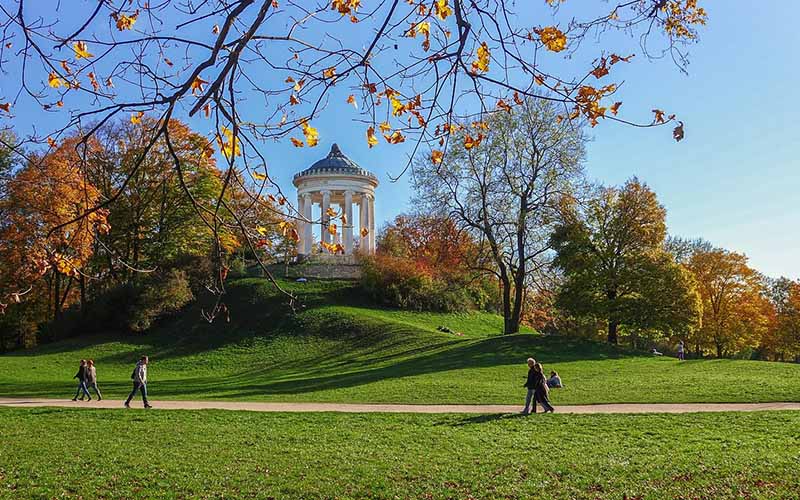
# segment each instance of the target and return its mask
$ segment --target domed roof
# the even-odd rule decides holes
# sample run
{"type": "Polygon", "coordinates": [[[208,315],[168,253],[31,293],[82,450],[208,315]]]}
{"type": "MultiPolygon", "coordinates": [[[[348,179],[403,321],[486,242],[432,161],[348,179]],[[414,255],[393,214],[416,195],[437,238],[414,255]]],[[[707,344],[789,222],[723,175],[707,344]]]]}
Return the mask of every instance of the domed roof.
{"type": "Polygon", "coordinates": [[[324,158],[317,161],[310,167],[294,175],[295,180],[299,177],[320,174],[338,174],[347,175],[364,176],[376,179],[374,174],[360,167],[351,159],[344,155],[336,143],[334,143],[328,155],[324,158]]]}

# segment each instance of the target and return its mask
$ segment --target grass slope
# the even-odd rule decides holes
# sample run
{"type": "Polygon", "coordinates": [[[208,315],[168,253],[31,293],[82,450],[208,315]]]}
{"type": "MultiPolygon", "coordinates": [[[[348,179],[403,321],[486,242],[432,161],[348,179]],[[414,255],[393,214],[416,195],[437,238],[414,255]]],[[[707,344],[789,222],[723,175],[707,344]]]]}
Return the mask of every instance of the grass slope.
{"type": "Polygon", "coordinates": [[[195,308],[141,336],[105,335],[58,342],[29,351],[0,355],[0,396],[66,397],[75,391],[71,378],[80,358],[93,358],[97,364],[100,387],[106,397],[120,398],[128,394],[131,366],[143,352],[151,356],[150,389],[152,399],[225,399],[283,401],[449,403],[512,403],[521,401],[526,358],[532,356],[560,372],[568,388],[553,393],[554,403],[800,401],[800,365],[727,360],[678,361],[638,354],[599,343],[527,333],[502,337],[502,318],[487,313],[455,314],[414,313],[370,307],[354,286],[340,282],[282,283],[300,296],[303,307],[293,316],[272,287],[260,279],[236,281],[230,288],[231,322],[204,323],[195,308]],[[440,324],[464,333],[462,337],[436,331],[440,324]]]}
{"type": "Polygon", "coordinates": [[[796,472],[800,458],[800,412],[663,415],[552,415],[501,417],[450,415],[255,414],[250,412],[28,409],[0,409],[0,498],[330,498],[593,499],[713,499],[795,499],[800,486],[796,472]]]}

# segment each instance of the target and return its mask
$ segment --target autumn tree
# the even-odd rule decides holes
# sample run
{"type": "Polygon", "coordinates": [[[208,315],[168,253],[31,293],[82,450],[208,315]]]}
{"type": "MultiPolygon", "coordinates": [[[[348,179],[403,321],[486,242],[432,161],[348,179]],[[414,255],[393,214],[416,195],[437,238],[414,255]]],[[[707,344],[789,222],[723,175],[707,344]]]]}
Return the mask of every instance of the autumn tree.
{"type": "Polygon", "coordinates": [[[774,319],[769,330],[762,340],[762,348],[772,353],[774,359],[782,361],[793,358],[800,359],[800,281],[783,278],[772,280],[769,286],[768,295],[774,308],[774,319]]]}
{"type": "Polygon", "coordinates": [[[492,115],[486,122],[476,122],[459,125],[454,133],[459,139],[452,142],[441,165],[423,161],[414,166],[413,176],[420,203],[431,212],[449,217],[481,243],[491,262],[483,270],[496,276],[501,286],[505,333],[519,332],[526,288],[534,286],[538,276],[548,265],[549,239],[556,216],[560,199],[571,192],[574,181],[581,178],[585,139],[581,128],[570,122],[556,120],[557,110],[550,102],[531,100],[516,108],[492,115]]]}
{"type": "Polygon", "coordinates": [[[43,277],[47,284],[47,301],[54,318],[58,318],[70,298],[76,283],[82,280],[82,270],[92,256],[95,249],[96,234],[109,231],[105,210],[95,210],[85,217],[81,216],[96,205],[99,199],[97,188],[88,182],[78,167],[80,153],[97,147],[94,143],[79,146],[77,139],[65,141],[43,158],[33,158],[6,183],[7,197],[1,201],[4,215],[0,229],[0,258],[6,267],[3,278],[14,302],[20,302],[19,297],[30,291],[38,278],[43,277]]]}
{"type": "Polygon", "coordinates": [[[654,192],[634,178],[621,187],[601,187],[585,204],[573,203],[564,204],[560,223],[553,235],[552,243],[558,254],[554,263],[565,275],[558,299],[559,306],[577,316],[603,318],[607,324],[607,339],[609,343],[618,343],[620,326],[635,334],[638,329],[664,334],[685,334],[696,325],[700,312],[699,300],[692,275],[676,263],[663,247],[666,235],[665,210],[659,203],[654,192]]]}
{"type": "MultiPolygon", "coordinates": [[[[121,117],[143,126],[146,146],[133,159],[127,176],[135,177],[158,141],[172,141],[171,120],[206,120],[205,137],[221,165],[223,190],[238,176],[262,175],[263,186],[245,189],[252,203],[259,203],[265,190],[278,197],[281,190],[264,167],[267,163],[265,144],[275,140],[289,141],[297,147],[314,147],[333,133],[315,128],[320,115],[331,112],[336,103],[350,107],[356,120],[363,122],[365,140],[370,145],[413,142],[416,150],[432,149],[432,159],[439,160],[454,137],[465,147],[481,132],[454,135],[451,124],[467,121],[486,123],[490,114],[520,105],[526,99],[559,103],[563,121],[586,120],[593,125],[610,120],[644,127],[672,123],[675,140],[683,138],[683,124],[661,109],[641,110],[648,118],[638,120],[625,111],[616,67],[666,55],[683,70],[687,62],[686,47],[695,40],[708,15],[695,0],[653,0],[585,3],[548,0],[532,2],[446,0],[414,1],[386,0],[322,0],[307,2],[272,0],[218,0],[194,2],[179,0],[113,2],[102,0],[77,8],[73,3],[9,0],[0,9],[0,67],[4,102],[0,100],[0,120],[12,118],[22,102],[39,107],[48,118],[21,139],[29,148],[42,147],[78,132],[87,144],[107,122],[121,117]],[[146,112],[157,119],[150,124],[141,119],[146,112]],[[615,37],[619,31],[632,36],[615,37]]],[[[211,213],[195,207],[215,230],[228,224],[218,218],[231,217],[240,227],[245,221],[220,197],[211,213]]],[[[83,218],[118,201],[127,182],[123,179],[117,192],[83,211],[83,218]]],[[[254,245],[255,227],[245,227],[246,247],[254,245]]],[[[300,218],[295,206],[284,206],[286,216],[300,218]]],[[[224,291],[218,270],[214,290],[224,291]]],[[[82,158],[75,166],[83,172],[89,167],[82,158]]],[[[170,151],[176,171],[181,161],[170,151]]]]}
{"type": "Polygon", "coordinates": [[[703,318],[694,347],[697,352],[710,346],[720,358],[747,348],[756,348],[768,327],[768,313],[770,305],[766,299],[760,275],[747,265],[747,259],[745,255],[717,248],[694,252],[688,265],[695,277],[703,306],[703,318]]]}

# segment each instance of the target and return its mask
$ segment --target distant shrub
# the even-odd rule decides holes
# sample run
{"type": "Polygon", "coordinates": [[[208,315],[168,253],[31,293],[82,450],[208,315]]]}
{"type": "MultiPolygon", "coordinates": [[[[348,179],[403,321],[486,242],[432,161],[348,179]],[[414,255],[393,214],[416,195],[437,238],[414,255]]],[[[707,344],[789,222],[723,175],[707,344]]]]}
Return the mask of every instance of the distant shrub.
{"type": "Polygon", "coordinates": [[[152,278],[142,287],[127,319],[127,326],[131,331],[140,332],[148,329],[157,319],[179,311],[194,299],[187,273],[181,270],[170,270],[163,276],[152,278]]]}
{"type": "Polygon", "coordinates": [[[378,255],[364,259],[362,271],[362,286],[369,295],[382,304],[409,310],[424,311],[454,312],[463,311],[474,307],[474,303],[467,288],[454,286],[441,279],[434,276],[424,269],[407,259],[383,255],[378,255]]]}

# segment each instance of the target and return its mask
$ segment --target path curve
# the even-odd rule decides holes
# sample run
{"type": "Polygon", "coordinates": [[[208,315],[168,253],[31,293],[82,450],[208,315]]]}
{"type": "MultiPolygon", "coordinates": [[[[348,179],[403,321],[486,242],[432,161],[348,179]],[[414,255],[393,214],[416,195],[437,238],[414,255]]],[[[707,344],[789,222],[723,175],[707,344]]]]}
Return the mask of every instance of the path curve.
{"type": "MultiPolygon", "coordinates": [[[[151,400],[155,409],[174,410],[202,410],[209,409],[238,410],[264,412],[329,412],[352,413],[415,413],[444,414],[448,413],[491,414],[516,413],[520,411],[522,405],[427,405],[405,404],[366,404],[289,402],[285,403],[265,402],[187,401],[163,401],[151,400]]],[[[739,412],[781,410],[800,410],[800,403],[779,402],[775,403],[696,403],[674,404],[647,404],[641,403],[590,405],[569,405],[556,407],[556,412],[574,414],[625,414],[660,413],[726,412],[730,411],[739,412]]],[[[76,402],[66,399],[19,398],[0,398],[0,406],[25,407],[53,407],[123,409],[123,400],[108,400],[85,402],[76,402]]],[[[131,408],[141,409],[141,401],[133,401],[131,408]]]]}

